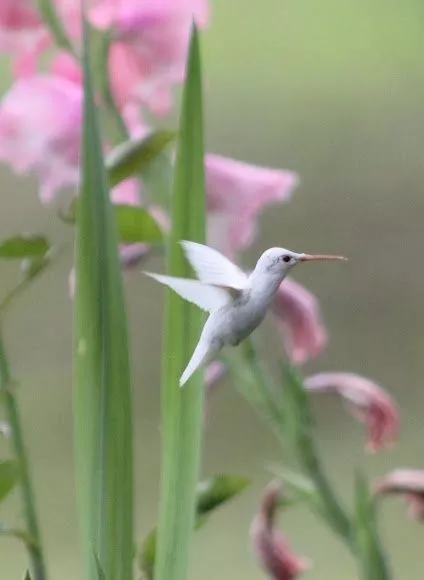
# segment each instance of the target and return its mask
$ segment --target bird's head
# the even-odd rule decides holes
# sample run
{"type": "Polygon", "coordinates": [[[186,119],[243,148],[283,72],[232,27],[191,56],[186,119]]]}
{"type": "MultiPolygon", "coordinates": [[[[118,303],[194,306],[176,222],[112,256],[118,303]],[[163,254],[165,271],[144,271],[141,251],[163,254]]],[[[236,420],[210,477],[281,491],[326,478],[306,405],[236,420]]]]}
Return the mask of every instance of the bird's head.
{"type": "Polygon", "coordinates": [[[279,277],[283,277],[296,265],[303,262],[345,260],[347,259],[341,256],[327,255],[314,255],[302,253],[297,253],[287,249],[276,247],[266,250],[260,257],[255,268],[255,272],[266,274],[274,274],[279,277]]]}

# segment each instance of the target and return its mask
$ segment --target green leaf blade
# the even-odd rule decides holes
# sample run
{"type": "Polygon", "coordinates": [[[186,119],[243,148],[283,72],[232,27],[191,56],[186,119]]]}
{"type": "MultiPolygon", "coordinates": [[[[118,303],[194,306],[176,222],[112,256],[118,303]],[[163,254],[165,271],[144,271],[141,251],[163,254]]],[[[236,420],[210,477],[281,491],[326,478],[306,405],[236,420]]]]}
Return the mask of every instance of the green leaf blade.
{"type": "Polygon", "coordinates": [[[95,553],[107,580],[130,580],[132,576],[133,542],[133,479],[131,386],[127,321],[119,260],[116,221],[110,201],[92,85],[89,40],[86,25],[84,35],[84,126],[82,148],[82,178],[80,198],[77,209],[76,246],[75,348],[74,418],[77,483],[81,527],[88,579],[98,579],[98,569],[92,557],[95,553]]]}
{"type": "MultiPolygon", "coordinates": [[[[196,507],[195,530],[197,530],[207,522],[211,513],[216,509],[234,498],[241,493],[251,484],[251,480],[245,477],[225,475],[223,474],[208,478],[197,485],[196,494],[196,507]]],[[[157,535],[157,531],[155,527],[145,539],[141,547],[138,557],[138,564],[140,569],[148,580],[153,580],[153,575],[156,557],[157,535]]]]}
{"type": "MultiPolygon", "coordinates": [[[[161,486],[161,497],[157,546],[157,555],[154,574],[155,580],[186,580],[188,566],[190,541],[195,519],[196,488],[199,472],[203,413],[204,387],[202,373],[197,372],[183,389],[179,389],[179,378],[194,349],[200,334],[204,317],[200,311],[169,291],[166,296],[165,319],[165,334],[163,351],[162,416],[163,444],[161,486]]],[[[187,69],[187,77],[184,88],[171,205],[172,227],[169,239],[167,262],[169,275],[188,277],[190,270],[178,242],[183,239],[205,242],[205,196],[204,173],[203,122],[200,55],[197,32],[193,26],[187,69]]]]}
{"type": "Polygon", "coordinates": [[[249,478],[238,476],[231,476],[222,474],[210,478],[199,483],[197,487],[197,506],[196,513],[200,517],[210,513],[223,504],[229,501],[244,491],[250,485],[251,481],[249,478]]]}
{"type": "Polygon", "coordinates": [[[119,241],[124,244],[145,243],[156,244],[163,241],[163,234],[158,224],[151,214],[144,208],[126,205],[113,205],[117,222],[119,241]]]}
{"type": "Polygon", "coordinates": [[[0,242],[0,258],[7,259],[20,260],[28,258],[41,258],[45,256],[50,248],[50,245],[48,241],[44,236],[38,235],[31,235],[25,236],[21,235],[17,235],[0,242]]]}
{"type": "Polygon", "coordinates": [[[133,176],[144,172],[149,166],[172,142],[175,138],[175,132],[159,130],[151,133],[142,139],[134,141],[128,141],[119,145],[111,152],[106,161],[109,182],[111,187],[115,186],[126,179],[133,176]]]}
{"type": "Polygon", "coordinates": [[[18,483],[20,475],[19,462],[12,460],[6,460],[0,462],[0,503],[6,498],[16,485],[18,483]]]}

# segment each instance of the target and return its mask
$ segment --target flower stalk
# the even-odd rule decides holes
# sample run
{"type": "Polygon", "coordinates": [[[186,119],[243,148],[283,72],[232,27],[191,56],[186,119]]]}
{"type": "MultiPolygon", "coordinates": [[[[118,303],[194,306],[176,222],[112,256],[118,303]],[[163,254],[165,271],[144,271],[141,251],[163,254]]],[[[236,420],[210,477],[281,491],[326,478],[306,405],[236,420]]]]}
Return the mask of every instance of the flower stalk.
{"type": "Polygon", "coordinates": [[[10,427],[10,439],[13,452],[19,463],[20,475],[19,481],[27,532],[30,539],[26,544],[35,580],[46,580],[47,574],[42,546],[34,493],[31,477],[28,458],[24,440],[18,403],[16,398],[15,385],[11,375],[9,364],[6,353],[2,334],[0,329],[0,392],[3,397],[8,423],[10,427]]]}

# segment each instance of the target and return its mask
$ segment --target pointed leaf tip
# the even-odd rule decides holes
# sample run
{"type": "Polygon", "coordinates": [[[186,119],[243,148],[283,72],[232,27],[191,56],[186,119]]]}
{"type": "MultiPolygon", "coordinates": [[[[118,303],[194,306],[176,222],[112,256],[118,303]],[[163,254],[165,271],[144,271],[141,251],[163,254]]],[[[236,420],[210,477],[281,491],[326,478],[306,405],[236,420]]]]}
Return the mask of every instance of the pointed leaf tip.
{"type": "Polygon", "coordinates": [[[12,460],[6,460],[1,462],[0,463],[0,502],[4,500],[6,497],[13,489],[19,480],[20,474],[19,462],[12,460]]]}
{"type": "Polygon", "coordinates": [[[139,173],[143,173],[149,166],[174,140],[176,136],[176,132],[162,130],[158,130],[141,139],[133,141],[128,141],[119,145],[114,149],[110,153],[106,160],[106,167],[110,186],[114,187],[126,179],[139,173]]]}
{"type": "Polygon", "coordinates": [[[211,512],[223,504],[229,501],[241,493],[251,484],[251,480],[246,477],[227,475],[222,474],[212,477],[199,483],[196,492],[197,507],[196,511],[198,516],[202,516],[211,512]]]}

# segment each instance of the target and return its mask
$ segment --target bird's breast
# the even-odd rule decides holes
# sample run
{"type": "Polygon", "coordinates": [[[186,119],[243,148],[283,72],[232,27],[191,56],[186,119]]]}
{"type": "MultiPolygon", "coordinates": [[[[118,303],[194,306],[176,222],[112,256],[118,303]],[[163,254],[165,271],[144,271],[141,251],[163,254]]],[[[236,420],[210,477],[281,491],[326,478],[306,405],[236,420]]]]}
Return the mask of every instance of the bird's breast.
{"type": "Polygon", "coordinates": [[[213,326],[223,344],[236,345],[250,335],[263,320],[266,313],[267,307],[252,301],[251,296],[247,292],[242,294],[233,301],[231,305],[227,305],[213,315],[213,326]]]}

